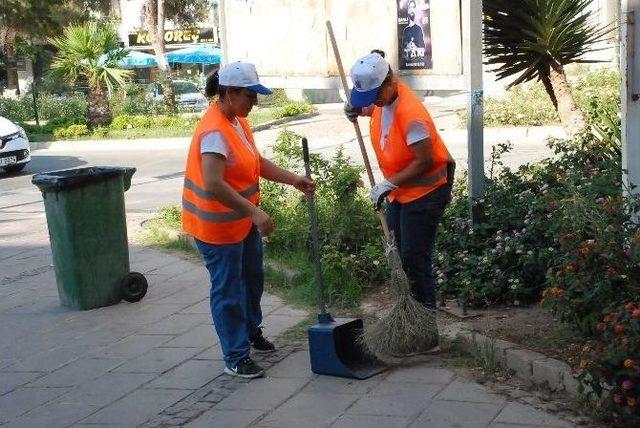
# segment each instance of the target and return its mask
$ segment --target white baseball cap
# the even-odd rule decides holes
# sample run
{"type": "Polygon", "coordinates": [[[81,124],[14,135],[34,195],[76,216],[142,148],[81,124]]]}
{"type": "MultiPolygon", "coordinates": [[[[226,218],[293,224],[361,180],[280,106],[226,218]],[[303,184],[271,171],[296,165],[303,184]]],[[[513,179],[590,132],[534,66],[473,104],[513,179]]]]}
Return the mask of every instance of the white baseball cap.
{"type": "Polygon", "coordinates": [[[354,86],[351,92],[350,103],[357,108],[369,106],[374,103],[382,84],[387,76],[390,69],[389,63],[378,53],[372,53],[362,57],[355,62],[351,69],[351,77],[354,86]]]}
{"type": "Polygon", "coordinates": [[[267,95],[273,94],[271,90],[260,84],[259,79],[255,65],[254,64],[238,61],[236,62],[230,63],[221,68],[218,73],[219,85],[221,86],[245,88],[260,94],[267,95]]]}

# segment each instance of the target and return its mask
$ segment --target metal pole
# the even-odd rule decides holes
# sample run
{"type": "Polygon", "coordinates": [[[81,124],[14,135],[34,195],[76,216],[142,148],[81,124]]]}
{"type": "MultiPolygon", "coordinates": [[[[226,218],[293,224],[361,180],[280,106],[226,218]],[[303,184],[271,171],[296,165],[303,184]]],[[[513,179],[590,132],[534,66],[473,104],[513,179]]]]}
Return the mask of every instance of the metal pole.
{"type": "Polygon", "coordinates": [[[220,0],[218,6],[218,15],[220,43],[223,55],[222,60],[222,65],[228,64],[229,60],[228,55],[228,42],[227,38],[226,17],[226,0],[220,0]]]}
{"type": "Polygon", "coordinates": [[[482,24],[482,0],[462,0],[463,49],[464,63],[463,67],[468,93],[468,103],[467,107],[468,117],[467,127],[468,143],[468,186],[471,210],[470,214],[473,225],[483,222],[483,205],[481,201],[484,195],[484,179],[483,126],[483,99],[482,58],[483,37],[482,24]]]}
{"type": "Polygon", "coordinates": [[[632,186],[640,186],[640,0],[623,0],[621,18],[621,48],[620,61],[621,79],[622,154],[623,181],[627,192],[636,193],[640,191],[638,187],[632,188],[632,186]]]}

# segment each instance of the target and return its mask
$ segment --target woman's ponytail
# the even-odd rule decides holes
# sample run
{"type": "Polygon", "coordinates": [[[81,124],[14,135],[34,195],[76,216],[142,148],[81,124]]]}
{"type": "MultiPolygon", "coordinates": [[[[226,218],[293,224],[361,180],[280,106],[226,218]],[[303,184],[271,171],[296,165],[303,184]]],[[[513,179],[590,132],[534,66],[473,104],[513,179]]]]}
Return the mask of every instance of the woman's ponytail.
{"type": "Polygon", "coordinates": [[[219,75],[217,69],[215,72],[207,77],[205,87],[205,97],[212,98],[219,94],[220,90],[219,81],[219,75]]]}

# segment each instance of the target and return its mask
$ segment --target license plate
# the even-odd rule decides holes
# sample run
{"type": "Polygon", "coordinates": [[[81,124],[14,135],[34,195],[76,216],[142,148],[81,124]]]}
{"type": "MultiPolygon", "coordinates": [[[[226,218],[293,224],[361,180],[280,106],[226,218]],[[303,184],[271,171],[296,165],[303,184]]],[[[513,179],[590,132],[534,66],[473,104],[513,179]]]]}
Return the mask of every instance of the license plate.
{"type": "Polygon", "coordinates": [[[0,166],[2,166],[11,165],[17,163],[17,157],[15,156],[10,156],[8,157],[4,157],[0,158],[0,166]]]}

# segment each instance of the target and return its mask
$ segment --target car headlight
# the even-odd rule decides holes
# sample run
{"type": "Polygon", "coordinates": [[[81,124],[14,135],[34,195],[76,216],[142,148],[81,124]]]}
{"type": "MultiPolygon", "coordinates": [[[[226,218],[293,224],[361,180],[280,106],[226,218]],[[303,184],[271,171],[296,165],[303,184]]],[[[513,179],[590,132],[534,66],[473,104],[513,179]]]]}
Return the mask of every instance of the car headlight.
{"type": "Polygon", "coordinates": [[[26,139],[28,139],[26,132],[22,127],[18,126],[18,132],[20,137],[26,139]]]}

